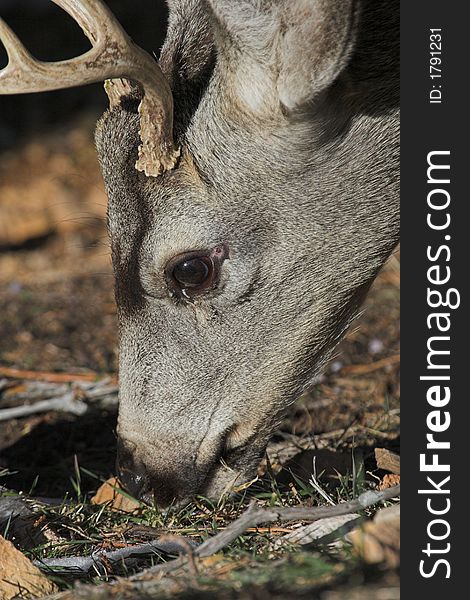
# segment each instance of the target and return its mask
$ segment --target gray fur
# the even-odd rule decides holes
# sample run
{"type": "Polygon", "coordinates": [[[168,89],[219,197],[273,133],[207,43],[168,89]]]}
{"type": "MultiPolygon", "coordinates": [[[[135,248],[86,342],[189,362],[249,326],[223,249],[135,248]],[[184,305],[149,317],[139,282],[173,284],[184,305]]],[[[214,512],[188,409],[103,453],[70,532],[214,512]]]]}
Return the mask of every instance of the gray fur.
{"type": "Polygon", "coordinates": [[[145,493],[153,489],[160,505],[198,493],[215,497],[236,481],[237,485],[252,477],[272,432],[288,407],[322,367],[355,315],[373,279],[397,242],[399,226],[398,2],[387,0],[171,0],[169,29],[160,63],[172,87],[175,100],[175,128],[183,154],[177,169],[154,180],[134,170],[138,139],[136,101],[130,98],[102,118],[95,135],[109,198],[109,217],[120,331],[120,406],[118,431],[121,442],[121,469],[145,493]],[[218,288],[187,303],[170,298],[162,271],[167,261],[181,252],[211,248],[224,242],[231,256],[224,262],[218,288]]]}

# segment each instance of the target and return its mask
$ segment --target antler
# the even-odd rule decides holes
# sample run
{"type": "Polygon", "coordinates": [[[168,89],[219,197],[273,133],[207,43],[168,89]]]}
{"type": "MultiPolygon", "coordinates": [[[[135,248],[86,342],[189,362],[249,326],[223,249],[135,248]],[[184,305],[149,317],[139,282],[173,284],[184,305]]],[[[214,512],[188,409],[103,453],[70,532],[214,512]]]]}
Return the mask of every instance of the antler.
{"type": "MultiPolygon", "coordinates": [[[[83,85],[110,79],[125,78],[137,83],[143,91],[143,97],[139,106],[141,143],[136,168],[149,176],[156,176],[173,168],[179,155],[173,140],[173,97],[167,81],[155,60],[143,50],[134,44],[111,12],[101,0],[51,0],[67,12],[79,25],[93,46],[89,51],[76,58],[54,62],[39,61],[32,57],[15,34],[0,17],[0,40],[4,44],[9,60],[8,65],[0,71],[0,94],[14,94],[47,91],[83,85]]],[[[131,88],[124,83],[106,87],[111,103],[116,100],[116,94],[123,93],[131,88]]]]}

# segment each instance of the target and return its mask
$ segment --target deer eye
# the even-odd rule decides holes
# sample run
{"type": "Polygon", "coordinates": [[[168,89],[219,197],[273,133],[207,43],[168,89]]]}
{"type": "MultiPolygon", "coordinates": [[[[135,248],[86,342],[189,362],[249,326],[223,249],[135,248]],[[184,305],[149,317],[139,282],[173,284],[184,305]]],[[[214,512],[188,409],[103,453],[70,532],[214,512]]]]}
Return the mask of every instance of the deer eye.
{"type": "Polygon", "coordinates": [[[227,252],[225,246],[218,246],[206,253],[197,251],[181,254],[175,257],[168,262],[165,269],[167,282],[170,292],[179,296],[189,298],[214,288],[218,283],[221,265],[223,261],[227,256],[227,252]]]}
{"type": "Polygon", "coordinates": [[[173,278],[184,288],[188,288],[199,287],[205,284],[212,274],[213,268],[212,260],[211,262],[204,257],[193,257],[195,258],[183,259],[174,266],[172,274],[173,278]]]}

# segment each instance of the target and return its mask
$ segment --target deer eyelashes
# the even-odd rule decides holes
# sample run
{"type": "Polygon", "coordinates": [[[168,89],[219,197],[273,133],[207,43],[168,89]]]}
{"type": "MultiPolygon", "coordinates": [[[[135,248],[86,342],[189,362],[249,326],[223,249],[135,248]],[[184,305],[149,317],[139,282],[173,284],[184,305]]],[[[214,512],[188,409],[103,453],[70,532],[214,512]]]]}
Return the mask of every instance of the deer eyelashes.
{"type": "Polygon", "coordinates": [[[224,245],[219,245],[208,251],[193,251],[180,254],[172,258],[167,264],[165,268],[166,281],[171,295],[177,296],[182,299],[191,299],[198,295],[208,292],[216,288],[220,279],[220,273],[221,267],[225,259],[228,258],[228,248],[224,245]]]}

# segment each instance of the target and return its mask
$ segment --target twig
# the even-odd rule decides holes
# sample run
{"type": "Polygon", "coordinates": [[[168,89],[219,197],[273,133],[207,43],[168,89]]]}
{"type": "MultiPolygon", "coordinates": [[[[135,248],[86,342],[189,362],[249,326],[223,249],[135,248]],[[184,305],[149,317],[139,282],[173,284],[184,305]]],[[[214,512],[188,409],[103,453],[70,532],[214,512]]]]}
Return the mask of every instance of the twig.
{"type": "Polygon", "coordinates": [[[0,409],[0,421],[7,420],[44,412],[53,411],[65,412],[81,416],[87,411],[91,403],[112,405],[117,404],[117,396],[118,388],[115,384],[110,385],[108,379],[95,383],[78,383],[68,391],[64,392],[63,384],[58,386],[55,394],[50,385],[41,390],[40,383],[35,384],[29,384],[30,389],[18,395],[23,401],[28,399],[33,400],[41,399],[31,404],[0,409]]]}
{"type": "Polygon", "coordinates": [[[197,565],[195,559],[195,550],[199,544],[182,536],[170,535],[163,535],[158,542],[163,543],[169,543],[173,542],[180,546],[180,554],[183,553],[187,556],[189,566],[191,571],[193,575],[198,575],[198,570],[197,565]]]}
{"type": "Polygon", "coordinates": [[[30,405],[1,409],[0,412],[0,421],[2,421],[19,418],[43,412],[56,411],[71,413],[79,416],[85,413],[88,408],[86,403],[77,398],[73,392],[69,392],[61,397],[43,400],[30,405]]]}
{"type": "Polygon", "coordinates": [[[395,365],[400,363],[400,353],[389,357],[387,357],[369,364],[353,365],[346,366],[341,369],[341,374],[364,374],[376,371],[381,369],[387,366],[395,365]]]}
{"type": "Polygon", "coordinates": [[[48,572],[52,571],[56,574],[87,576],[93,569],[102,575],[109,574],[109,570],[118,566],[130,568],[140,558],[160,552],[171,554],[179,554],[183,551],[188,554],[192,554],[194,542],[175,536],[163,536],[157,540],[137,545],[132,545],[112,551],[98,551],[89,556],[73,556],[62,558],[45,558],[34,561],[35,565],[43,571],[48,572]]]}
{"type": "Polygon", "coordinates": [[[0,365],[0,376],[17,379],[43,381],[54,383],[63,383],[86,382],[95,382],[99,379],[105,377],[116,383],[117,379],[116,375],[110,374],[84,373],[58,373],[42,371],[35,371],[25,370],[3,366],[0,365]]]}
{"type": "Polygon", "coordinates": [[[380,431],[361,424],[357,425],[349,426],[345,428],[318,434],[315,437],[317,444],[322,441],[329,440],[337,441],[340,440],[347,440],[362,433],[372,433],[376,438],[385,439],[391,439],[396,437],[396,431],[380,431]]]}

